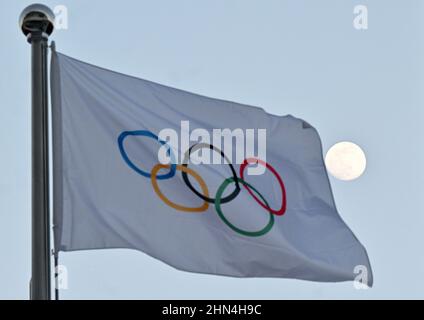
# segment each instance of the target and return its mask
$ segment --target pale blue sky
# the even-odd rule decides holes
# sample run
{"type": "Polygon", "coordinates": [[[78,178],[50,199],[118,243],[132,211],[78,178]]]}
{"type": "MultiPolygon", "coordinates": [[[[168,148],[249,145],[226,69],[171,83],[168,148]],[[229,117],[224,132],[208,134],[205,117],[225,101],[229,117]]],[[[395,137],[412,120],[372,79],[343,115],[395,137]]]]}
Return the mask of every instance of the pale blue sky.
{"type": "MultiPolygon", "coordinates": [[[[120,250],[62,253],[61,261],[69,271],[69,289],[61,293],[62,299],[95,298],[251,299],[330,298],[374,299],[379,298],[424,298],[424,272],[423,159],[423,64],[424,6],[420,0],[393,1],[383,0],[300,0],[250,1],[219,0],[139,1],[64,0],[43,2],[52,7],[61,4],[68,6],[69,29],[56,31],[51,38],[56,41],[58,51],[82,60],[114,70],[208,96],[260,106],[272,114],[289,114],[306,119],[320,131],[325,151],[339,140],[349,140],[361,145],[369,159],[366,173],[354,182],[331,181],[340,214],[367,249],[374,272],[374,288],[367,290],[355,290],[351,282],[328,284],[284,279],[235,279],[180,272],[137,251],[120,250]],[[369,30],[356,31],[352,25],[354,5],[365,4],[369,10],[369,30]]],[[[0,147],[0,298],[27,298],[30,268],[30,49],[16,23],[21,10],[33,1],[0,1],[0,37],[2,41],[0,53],[0,147]]]]}

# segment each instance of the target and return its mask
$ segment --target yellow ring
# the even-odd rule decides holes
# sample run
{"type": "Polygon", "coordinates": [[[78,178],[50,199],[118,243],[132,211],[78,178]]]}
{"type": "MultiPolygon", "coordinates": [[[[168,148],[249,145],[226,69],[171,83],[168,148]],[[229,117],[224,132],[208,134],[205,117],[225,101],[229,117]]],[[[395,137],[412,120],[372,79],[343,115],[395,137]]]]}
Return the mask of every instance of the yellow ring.
{"type": "MultiPolygon", "coordinates": [[[[157,173],[162,169],[169,169],[170,165],[157,164],[151,171],[151,179],[152,185],[154,190],[161,200],[169,206],[177,210],[187,212],[203,212],[207,210],[210,204],[206,201],[204,201],[203,205],[199,207],[186,207],[172,202],[167,198],[163,194],[159,188],[157,181],[157,173]]],[[[187,167],[181,165],[177,165],[176,170],[184,172],[192,176],[196,179],[200,186],[205,196],[209,197],[208,189],[203,179],[193,170],[187,167]]]]}

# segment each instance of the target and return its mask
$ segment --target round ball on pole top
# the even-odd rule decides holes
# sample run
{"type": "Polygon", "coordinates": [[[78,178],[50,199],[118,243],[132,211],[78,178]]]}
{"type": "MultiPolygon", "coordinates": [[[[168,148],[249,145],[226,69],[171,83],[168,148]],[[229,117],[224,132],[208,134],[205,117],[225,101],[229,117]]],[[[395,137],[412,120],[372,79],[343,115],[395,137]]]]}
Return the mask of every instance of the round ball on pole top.
{"type": "Polygon", "coordinates": [[[53,33],[54,27],[55,16],[52,10],[48,7],[44,5],[40,4],[32,4],[24,9],[21,14],[19,20],[19,25],[23,33],[27,37],[33,33],[40,33],[44,34],[48,36],[53,33]]]}

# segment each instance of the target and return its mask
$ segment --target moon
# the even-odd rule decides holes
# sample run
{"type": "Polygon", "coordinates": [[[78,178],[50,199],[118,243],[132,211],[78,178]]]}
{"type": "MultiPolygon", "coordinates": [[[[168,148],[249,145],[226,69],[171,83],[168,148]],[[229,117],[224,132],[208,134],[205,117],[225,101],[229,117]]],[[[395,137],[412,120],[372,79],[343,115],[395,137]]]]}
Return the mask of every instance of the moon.
{"type": "Polygon", "coordinates": [[[361,148],[354,143],[345,141],[334,144],[328,151],[325,158],[325,164],[327,168],[331,175],[340,180],[346,181],[350,181],[354,180],[358,178],[365,172],[366,166],[366,158],[365,154],[361,148]]]}

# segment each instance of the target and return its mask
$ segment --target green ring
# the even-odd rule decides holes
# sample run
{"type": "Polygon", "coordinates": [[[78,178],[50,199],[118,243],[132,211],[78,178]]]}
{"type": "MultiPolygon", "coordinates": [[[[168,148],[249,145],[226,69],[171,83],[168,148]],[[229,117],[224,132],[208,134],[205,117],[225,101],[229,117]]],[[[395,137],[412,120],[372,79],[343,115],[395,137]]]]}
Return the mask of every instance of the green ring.
{"type": "MultiPolygon", "coordinates": [[[[219,216],[223,221],[226,225],[236,232],[242,235],[252,237],[258,237],[264,235],[269,232],[272,228],[274,224],[274,214],[270,211],[270,220],[268,224],[261,230],[257,231],[246,231],[238,228],[231,223],[224,215],[221,208],[221,198],[225,190],[231,183],[235,182],[234,176],[225,180],[219,188],[216,195],[215,200],[215,208],[219,216]]],[[[237,178],[238,182],[242,183],[244,185],[249,187],[262,199],[265,204],[269,207],[268,203],[262,195],[253,186],[241,179],[237,178]]]]}

